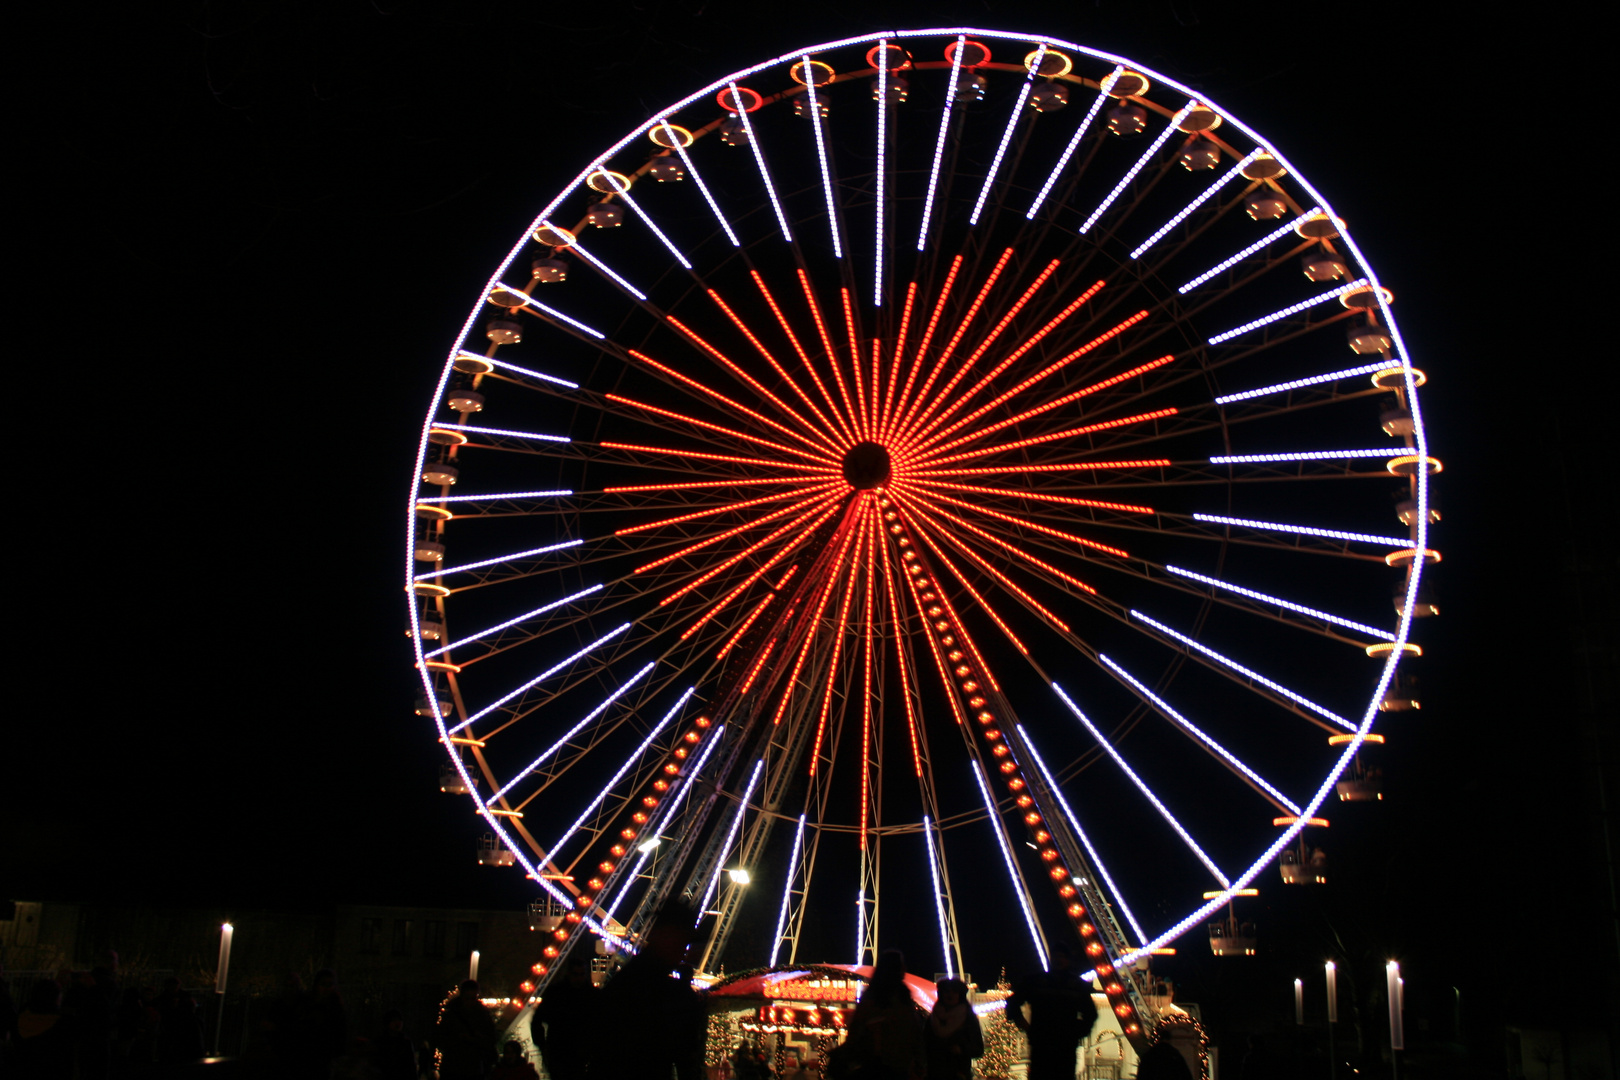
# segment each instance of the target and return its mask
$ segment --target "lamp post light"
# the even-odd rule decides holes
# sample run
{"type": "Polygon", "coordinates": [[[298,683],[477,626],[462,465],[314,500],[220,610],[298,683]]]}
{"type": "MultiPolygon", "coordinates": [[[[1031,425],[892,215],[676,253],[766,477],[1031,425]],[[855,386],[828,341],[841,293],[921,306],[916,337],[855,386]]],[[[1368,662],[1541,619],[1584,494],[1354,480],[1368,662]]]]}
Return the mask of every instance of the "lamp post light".
{"type": "Polygon", "coordinates": [[[1294,983],[1294,1000],[1296,1025],[1303,1026],[1305,1022],[1304,1014],[1305,1006],[1305,998],[1302,978],[1295,978],[1294,983]]]}
{"type": "Polygon", "coordinates": [[[219,999],[219,1004],[214,1041],[214,1057],[219,1056],[223,1022],[225,997],[234,927],[230,922],[221,924],[220,946],[217,966],[215,991],[219,999]]]}
{"type": "Polygon", "coordinates": [[[468,979],[476,981],[478,977],[480,954],[479,950],[473,949],[470,954],[468,979]]]}
{"type": "Polygon", "coordinates": [[[1329,960],[1324,964],[1327,1001],[1327,1030],[1329,1069],[1329,1080],[1336,1080],[1336,1053],[1334,1035],[1334,1025],[1338,1019],[1337,971],[1335,961],[1329,960]]]}
{"type": "Polygon", "coordinates": [[[1402,1013],[1404,990],[1398,962],[1390,959],[1386,965],[1386,993],[1388,1004],[1392,1075],[1398,1079],[1399,1073],[1399,1051],[1404,1050],[1404,1027],[1402,1013]]]}

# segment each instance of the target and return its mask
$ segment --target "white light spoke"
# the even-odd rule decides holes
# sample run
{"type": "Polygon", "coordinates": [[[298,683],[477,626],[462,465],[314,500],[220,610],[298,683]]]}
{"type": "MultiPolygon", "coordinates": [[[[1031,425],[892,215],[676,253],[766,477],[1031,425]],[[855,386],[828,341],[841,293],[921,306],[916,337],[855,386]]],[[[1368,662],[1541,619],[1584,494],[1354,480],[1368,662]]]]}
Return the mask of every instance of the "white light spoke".
{"type": "Polygon", "coordinates": [[[748,784],[740,800],[725,841],[720,850],[714,874],[698,908],[698,922],[700,923],[707,912],[709,903],[717,888],[743,819],[750,799],[764,764],[764,758],[757,760],[748,784]]]}
{"type": "MultiPolygon", "coordinates": [[[[550,317],[572,326],[600,340],[605,339],[605,334],[531,297],[525,297],[526,305],[535,309],[550,317]]],[[[510,290],[517,295],[523,295],[520,290],[510,290]]],[[[577,384],[567,383],[571,387],[577,388],[577,384]]],[[[508,366],[495,361],[490,361],[502,366],[508,366]]],[[[529,371],[525,374],[537,374],[529,371]]],[[[564,382],[554,379],[550,381],[564,382]]],[[[550,378],[542,375],[541,378],[550,378]]],[[[520,371],[524,369],[513,368],[520,371]]]]}
{"type": "Polygon", "coordinates": [[[1123,67],[1118,66],[1100,83],[1098,94],[1045,182],[1026,213],[1026,219],[1033,220],[1042,204],[1071,158],[1105,101],[1114,82],[1123,72],[1123,67]]]}
{"type": "Polygon", "coordinates": [[[925,249],[932,211],[955,97],[962,56],[965,50],[966,35],[957,37],[957,46],[952,55],[952,64],[941,123],[934,153],[916,247],[919,253],[925,249]]]}
{"type": "Polygon", "coordinates": [[[647,295],[633,285],[621,275],[609,267],[601,260],[589,252],[582,244],[576,240],[569,245],[569,250],[580,256],[639,300],[646,301],[647,295]]]}
{"type": "Polygon", "coordinates": [[[1323,211],[1318,207],[1296,219],[1290,221],[1194,278],[1179,287],[1178,293],[1183,294],[1214,277],[1295,230],[1300,223],[1322,215],[1323,211]]]}
{"type": "Polygon", "coordinates": [[[927,843],[927,852],[929,860],[934,900],[944,961],[944,968],[947,978],[954,978],[953,959],[948,940],[947,926],[939,873],[939,865],[935,849],[934,826],[926,814],[923,818],[923,829],[927,843]]]}
{"type": "Polygon", "coordinates": [[[1321,294],[1217,335],[1209,339],[1209,345],[1216,345],[1254,329],[1259,328],[1314,306],[1337,298],[1350,291],[1361,288],[1367,284],[1368,279],[1363,278],[1321,294]]]}
{"type": "Polygon", "coordinates": [[[548,858],[555,864],[557,854],[584,822],[601,804],[607,796],[646,751],[659,734],[683,707],[695,691],[695,687],[690,687],[681,697],[635,750],[630,754],[612,777],[574,822],[565,830],[553,845],[545,849],[548,858]]]}
{"type": "Polygon", "coordinates": [[[543,672],[502,697],[492,704],[477,712],[461,723],[449,729],[450,735],[462,730],[566,667],[572,663],[627,631],[633,624],[626,622],[543,672]]]}
{"type": "Polygon", "coordinates": [[[576,539],[483,560],[472,563],[434,570],[413,576],[418,581],[518,560],[563,549],[582,545],[585,541],[581,539],[576,539]]]}
{"type": "Polygon", "coordinates": [[[1214,456],[1209,459],[1212,464],[1235,464],[1295,461],[1383,458],[1392,458],[1411,454],[1411,449],[1402,445],[1380,448],[1367,448],[1312,451],[1297,451],[1268,454],[1214,456]]]}
{"type": "Polygon", "coordinates": [[[680,158],[685,169],[692,179],[734,247],[741,247],[740,242],[683,146],[665,119],[660,121],[669,145],[673,147],[680,158]]]}
{"type": "Polygon", "coordinates": [[[415,501],[424,504],[439,504],[461,502],[492,501],[550,497],[564,497],[573,495],[572,489],[559,489],[557,490],[547,490],[468,495],[421,497],[415,501]]]}
{"type": "Polygon", "coordinates": [[[978,762],[971,761],[973,773],[983,798],[987,813],[1005,863],[1010,883],[1018,898],[1036,952],[1043,970],[1048,967],[1048,959],[1036,921],[1016,866],[1005,826],[978,762]]]}
{"type": "Polygon", "coordinates": [[[1219,588],[1234,592],[1252,599],[1271,604],[1378,638],[1391,641],[1395,640],[1395,635],[1387,631],[1362,624],[1318,610],[1225,582],[1174,566],[1165,566],[1166,571],[1219,588]]]}
{"type": "Polygon", "coordinates": [[[877,120],[875,225],[876,235],[873,302],[875,307],[882,307],[885,234],[886,154],[888,98],[887,85],[887,39],[880,39],[878,46],[879,63],[878,67],[877,120]]]}
{"type": "MultiPolygon", "coordinates": [[[[465,349],[457,349],[457,358],[477,363],[485,363],[526,376],[564,386],[571,389],[579,389],[577,383],[515,365],[465,349]]],[[[512,293],[519,293],[521,291],[502,286],[512,293]]]]}
{"type": "Polygon", "coordinates": [[[1124,898],[1123,894],[1109,874],[1104,863],[1063,794],[1057,783],[1022,724],[1018,724],[1018,729],[1025,745],[1072,828],[1086,849],[1091,859],[1091,864],[1102,878],[1108,890],[1108,896],[1123,912],[1138,936],[1137,940],[1144,941],[1148,938],[1124,898]]]}
{"type": "Polygon", "coordinates": [[[1178,724],[1270,795],[1296,816],[1300,814],[1300,807],[1295,803],[1181,714],[1145,685],[1104,654],[1099,654],[1100,660],[1178,724]]]}
{"type": "Polygon", "coordinates": [[[435,422],[432,426],[439,429],[448,429],[466,432],[521,438],[532,440],[566,443],[572,442],[569,437],[453,423],[435,422]]]}
{"type": "Polygon", "coordinates": [[[801,61],[801,69],[804,74],[806,90],[809,101],[809,111],[813,127],[823,188],[829,219],[829,228],[835,258],[843,258],[827,153],[823,132],[814,76],[808,54],[803,54],[801,61]]]}
{"type": "Polygon", "coordinates": [[[1204,655],[1239,673],[1329,720],[1352,731],[1356,730],[1355,724],[1272,680],[1267,678],[1185,635],[1158,622],[1138,611],[1132,609],[1131,616],[1173,638],[1204,655]]]}
{"type": "Polygon", "coordinates": [[[776,967],[787,919],[792,889],[797,873],[806,819],[806,814],[801,813],[797,826],[783,891],[770,962],[771,967],[776,967]]]}
{"type": "Polygon", "coordinates": [[[504,796],[516,785],[556,753],[588,725],[592,723],[616,701],[656,667],[656,660],[646,665],[622,684],[601,703],[505,785],[493,794],[486,804],[486,808],[504,796]]]}
{"type": "Polygon", "coordinates": [[[521,615],[515,617],[459,640],[424,653],[424,658],[430,658],[471,643],[510,627],[524,622],[569,603],[599,591],[605,587],[601,584],[596,584],[521,615]]]}
{"type": "Polygon", "coordinates": [[[1219,190],[1236,177],[1256,158],[1265,151],[1260,148],[1252,151],[1202,192],[1185,207],[1168,221],[1130,254],[1131,259],[1137,259],[1191,214],[1219,190]]]}
{"type": "Polygon", "coordinates": [[[1195,107],[1196,101],[1189,101],[1181,110],[1172,117],[1164,131],[1159,134],[1133,165],[1130,169],[1081,226],[1078,231],[1083,235],[1091,228],[1113,202],[1126,188],[1146,164],[1176,131],[1178,126],[1195,107]]]}
{"type": "Polygon", "coordinates": [[[1412,541],[1407,538],[1389,537],[1263,521],[1194,513],[1193,518],[1198,521],[1265,530],[1286,532],[1356,542],[1403,548],[1412,547],[1412,541]]]}
{"type": "Polygon", "coordinates": [[[987,173],[969,220],[969,225],[976,225],[994,182],[1018,121],[1031,90],[1036,71],[1040,68],[1046,52],[1046,45],[1042,42],[1029,68],[1029,73],[1021,87],[996,152],[987,173]]]}
{"type": "Polygon", "coordinates": [[[791,242],[793,238],[789,224],[770,175],[756,132],[752,126],[748,111],[744,106],[737,86],[735,82],[730,84],[731,99],[737,110],[736,114],[740,119],[749,145],[751,149],[782,232],[784,240],[791,242]]]}
{"type": "Polygon", "coordinates": [[[630,194],[628,187],[620,184],[618,178],[599,162],[597,167],[600,171],[598,175],[605,177],[614,188],[616,193],[658,238],[685,269],[692,270],[692,265],[683,254],[630,194]]]}
{"type": "Polygon", "coordinates": [[[1206,867],[1223,888],[1229,887],[1229,880],[1146,784],[1129,766],[1117,750],[1068,696],[1057,683],[1053,682],[1051,686],[1067,706],[1088,730],[1101,748],[1105,750],[1118,766],[1158,811],[1186,845],[1206,867]]]}
{"type": "Polygon", "coordinates": [[[1271,385],[1217,397],[1213,403],[1223,404],[1287,391],[1307,386],[1337,381],[1343,379],[1385,370],[1401,370],[1400,365],[1387,361],[1380,362],[1271,385]]]}

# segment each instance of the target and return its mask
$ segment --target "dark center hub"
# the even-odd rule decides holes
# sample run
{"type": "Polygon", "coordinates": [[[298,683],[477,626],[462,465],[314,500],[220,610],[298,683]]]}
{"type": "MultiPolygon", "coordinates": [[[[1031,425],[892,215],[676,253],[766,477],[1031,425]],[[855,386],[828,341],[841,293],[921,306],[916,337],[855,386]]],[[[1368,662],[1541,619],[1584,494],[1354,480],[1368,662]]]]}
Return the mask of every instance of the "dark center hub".
{"type": "Polygon", "coordinates": [[[890,476],[891,465],[889,452],[877,442],[866,441],[854,445],[845,455],[842,468],[845,479],[857,490],[869,490],[885,484],[890,476]]]}

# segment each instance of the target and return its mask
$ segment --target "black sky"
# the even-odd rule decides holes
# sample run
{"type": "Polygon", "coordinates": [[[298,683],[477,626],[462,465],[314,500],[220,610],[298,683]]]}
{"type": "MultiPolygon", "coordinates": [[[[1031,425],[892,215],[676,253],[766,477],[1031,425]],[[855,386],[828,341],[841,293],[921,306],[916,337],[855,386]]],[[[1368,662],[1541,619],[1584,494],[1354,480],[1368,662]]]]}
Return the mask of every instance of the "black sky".
{"type": "MultiPolygon", "coordinates": [[[[21,171],[37,190],[13,210],[30,304],[17,321],[43,339],[15,349],[12,381],[37,432],[18,450],[28,511],[14,533],[15,688],[3,770],[9,789],[0,877],[11,897],[286,903],[326,900],[521,904],[524,883],[472,864],[478,823],[435,789],[438,749],[415,717],[394,550],[415,432],[443,355],[476,290],[539,205],[599,147],[665,102],[732,69],[801,44],[898,25],[969,25],[1042,31],[1122,53],[1197,87],[1269,135],[1326,190],[1397,297],[1404,334],[1431,379],[1424,402],[1435,452],[1445,460],[1441,625],[1426,629],[1425,708],[1390,761],[1398,794],[1362,837],[1339,901],[1389,942],[1488,979],[1512,955],[1549,947],[1530,926],[1565,926],[1593,967],[1617,966],[1594,810],[1601,755],[1615,800],[1612,478],[1614,347],[1596,328],[1613,283],[1603,266],[1608,137],[1593,121],[1603,93],[1583,75],[1596,20],[1582,7],[1522,9],[1500,23],[1449,5],[1122,3],[805,4],[423,4],[380,0],[355,4],[189,4],[58,28],[35,45],[22,101],[37,123],[21,171]]],[[[1299,904],[1272,922],[1316,926],[1299,904]]]]}

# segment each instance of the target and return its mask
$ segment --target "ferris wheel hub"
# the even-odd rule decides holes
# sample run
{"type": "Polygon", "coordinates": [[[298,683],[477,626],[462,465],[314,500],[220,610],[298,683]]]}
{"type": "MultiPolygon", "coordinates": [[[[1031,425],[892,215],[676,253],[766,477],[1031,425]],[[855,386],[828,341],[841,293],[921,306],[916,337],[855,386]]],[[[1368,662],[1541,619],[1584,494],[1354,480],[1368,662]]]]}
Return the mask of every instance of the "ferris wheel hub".
{"type": "Polygon", "coordinates": [[[843,474],[847,482],[857,490],[869,490],[886,484],[891,474],[891,461],[889,451],[881,444],[871,441],[863,441],[850,448],[845,454],[842,465],[843,474]]]}

